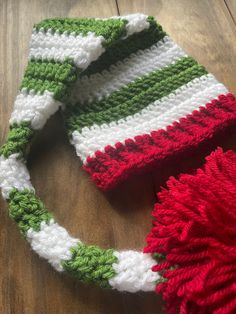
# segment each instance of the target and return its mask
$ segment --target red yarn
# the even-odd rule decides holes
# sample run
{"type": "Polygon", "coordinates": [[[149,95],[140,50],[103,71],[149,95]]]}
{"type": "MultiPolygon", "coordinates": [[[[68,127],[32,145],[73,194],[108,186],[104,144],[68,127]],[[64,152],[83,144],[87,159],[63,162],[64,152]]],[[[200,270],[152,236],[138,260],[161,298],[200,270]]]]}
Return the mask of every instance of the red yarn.
{"type": "Polygon", "coordinates": [[[236,120],[236,100],[233,94],[229,93],[225,95],[221,95],[216,99],[214,99],[203,107],[182,118],[166,128],[151,132],[151,134],[146,134],[137,136],[133,139],[128,139],[123,143],[119,142],[112,146],[105,147],[104,152],[98,150],[93,157],[88,157],[84,168],[91,176],[94,182],[104,191],[109,190],[132,175],[155,168],[161,164],[165,160],[178,158],[181,153],[184,153],[184,157],[189,152],[196,149],[199,145],[212,139],[214,135],[235,124],[236,120]]]}
{"type": "Polygon", "coordinates": [[[166,303],[166,309],[169,314],[174,314],[178,312],[182,314],[201,313],[213,313],[217,314],[236,313],[236,155],[231,150],[225,153],[219,148],[206,158],[206,163],[203,169],[198,169],[194,175],[185,174],[180,176],[178,180],[172,177],[167,182],[168,190],[164,189],[158,194],[160,203],[156,204],[153,213],[154,219],[152,232],[147,236],[147,246],[144,251],[151,253],[161,253],[166,260],[158,265],[154,266],[153,271],[159,271],[164,280],[157,285],[156,291],[162,295],[166,303]]]}

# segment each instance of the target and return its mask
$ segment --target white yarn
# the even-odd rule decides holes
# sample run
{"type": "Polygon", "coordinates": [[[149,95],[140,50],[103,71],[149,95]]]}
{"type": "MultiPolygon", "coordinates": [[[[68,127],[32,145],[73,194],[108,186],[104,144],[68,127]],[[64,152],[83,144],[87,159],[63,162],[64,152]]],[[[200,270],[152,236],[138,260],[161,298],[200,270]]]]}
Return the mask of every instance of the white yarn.
{"type": "Polygon", "coordinates": [[[44,221],[42,222],[40,227],[40,231],[34,231],[33,229],[29,229],[27,233],[27,238],[30,243],[32,248],[37,254],[43,258],[47,259],[50,264],[58,271],[63,271],[63,268],[60,262],[71,259],[71,254],[70,249],[75,246],[80,242],[78,239],[72,238],[64,228],[60,226],[52,219],[48,224],[44,221]]]}
{"type": "Polygon", "coordinates": [[[16,123],[20,124],[22,122],[31,122],[32,129],[41,129],[45,124],[49,117],[57,111],[61,103],[53,98],[53,93],[46,91],[41,95],[33,93],[34,91],[27,92],[26,90],[22,90],[16,98],[14,105],[14,109],[11,115],[10,124],[16,123]]]}
{"type": "Polygon", "coordinates": [[[52,59],[56,61],[63,61],[68,58],[71,58],[74,62],[76,66],[82,69],[86,69],[90,63],[98,58],[105,50],[102,44],[105,40],[103,36],[97,36],[94,32],[89,32],[85,35],[72,33],[68,34],[69,33],[65,32],[61,35],[57,30],[55,33],[50,29],[45,32],[44,30],[38,30],[34,29],[32,36],[29,56],[30,58],[48,60],[52,59]]]}
{"type": "Polygon", "coordinates": [[[19,154],[13,154],[7,158],[3,157],[5,156],[0,156],[0,186],[3,198],[8,199],[10,191],[14,188],[15,188],[21,191],[25,189],[28,189],[34,191],[34,190],[31,184],[29,174],[27,169],[24,163],[21,159],[17,159],[19,158],[19,154]]]}
{"type": "Polygon", "coordinates": [[[118,258],[118,262],[113,264],[113,268],[117,274],[109,280],[109,284],[115,289],[122,291],[134,292],[141,291],[151,291],[155,290],[156,281],[159,279],[159,274],[152,271],[152,266],[156,265],[156,261],[152,258],[150,254],[129,250],[129,251],[114,252],[114,255],[118,258]]]}
{"type": "Polygon", "coordinates": [[[133,138],[138,135],[147,134],[159,129],[164,128],[195,110],[204,105],[219,95],[228,92],[224,85],[219,83],[211,73],[200,78],[197,78],[178,89],[173,93],[156,101],[145,108],[138,113],[132,116],[109,123],[111,124],[94,125],[90,128],[84,127],[81,132],[75,130],[72,134],[72,138],[71,143],[75,146],[77,154],[85,164],[87,156],[93,156],[97,150],[103,151],[107,145],[113,145],[118,141],[123,142],[128,138],[133,138]]]}
{"type": "Polygon", "coordinates": [[[185,56],[186,56],[185,52],[179,47],[167,36],[166,37],[149,48],[137,52],[132,54],[127,58],[111,66],[109,70],[104,71],[101,73],[97,73],[90,76],[85,76],[77,80],[74,87],[71,92],[70,99],[72,103],[80,102],[82,104],[86,102],[91,102],[95,100],[100,100],[104,97],[108,97],[113,92],[118,90],[122,87],[133,81],[150,73],[150,72],[159,70],[185,56]]]}
{"type": "MultiPolygon", "coordinates": [[[[152,258],[150,254],[146,254],[130,250],[131,251],[114,252],[114,255],[118,258],[118,262],[113,264],[112,266],[115,272],[115,276],[108,281],[111,287],[120,291],[127,291],[131,292],[142,291],[153,291],[155,288],[155,284],[159,277],[158,273],[152,271],[152,266],[156,265],[156,261],[152,258]]],[[[79,240],[71,237],[66,230],[51,219],[49,223],[43,221],[40,227],[40,231],[34,231],[32,228],[27,231],[27,239],[30,243],[33,250],[41,257],[46,259],[56,270],[61,272],[63,271],[62,262],[71,259],[71,248],[75,247],[78,243],[82,243],[79,240]]]]}
{"type": "Polygon", "coordinates": [[[127,32],[127,36],[129,36],[135,33],[140,32],[150,27],[150,23],[147,20],[147,15],[146,15],[139,13],[134,13],[136,14],[125,15],[127,16],[122,16],[122,19],[128,20],[128,22],[126,25],[127,32]]]}
{"type": "MultiPolygon", "coordinates": [[[[130,251],[126,251],[124,252],[114,252],[119,261],[113,265],[116,274],[109,282],[114,289],[125,291],[135,292],[140,290],[145,291],[149,291],[154,290],[155,282],[160,276],[156,273],[152,272],[151,267],[156,263],[148,254],[144,254],[140,252],[130,251]]],[[[49,223],[41,222],[40,230],[35,232],[32,228],[27,231],[27,239],[30,243],[33,250],[40,256],[45,259],[58,271],[63,271],[62,262],[71,259],[71,248],[75,247],[78,243],[81,243],[80,240],[71,237],[65,229],[51,219],[49,223]]],[[[10,191],[15,187],[20,191],[26,188],[33,190],[32,186],[29,180],[29,175],[25,166],[20,160],[17,160],[18,154],[14,154],[7,158],[0,156],[0,185],[4,198],[8,197],[10,191]]]]}
{"type": "Polygon", "coordinates": [[[126,20],[129,22],[125,25],[127,33],[125,37],[123,38],[127,38],[129,36],[134,34],[135,33],[140,32],[150,27],[150,23],[146,20],[148,16],[141,13],[132,13],[134,14],[130,14],[123,16],[114,16],[107,18],[96,18],[96,20],[104,20],[104,21],[112,19],[119,19],[126,20]]]}

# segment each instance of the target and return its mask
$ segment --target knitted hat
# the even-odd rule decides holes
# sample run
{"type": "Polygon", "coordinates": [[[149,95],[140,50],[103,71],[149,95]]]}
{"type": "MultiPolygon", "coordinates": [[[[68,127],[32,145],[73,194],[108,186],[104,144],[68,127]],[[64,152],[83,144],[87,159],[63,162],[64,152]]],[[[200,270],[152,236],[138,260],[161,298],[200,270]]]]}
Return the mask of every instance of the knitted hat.
{"type": "MultiPolygon", "coordinates": [[[[99,187],[105,190],[112,188],[130,175],[148,169],[171,157],[197,147],[215,134],[236,122],[236,102],[234,96],[210,74],[171,40],[153,18],[138,14],[122,17],[113,17],[109,19],[77,19],[61,18],[45,20],[34,26],[30,50],[30,58],[10,120],[10,131],[6,142],[0,149],[0,185],[3,197],[8,201],[10,215],[17,223],[23,235],[39,255],[45,258],[59,271],[65,271],[86,282],[94,282],[103,287],[111,287],[123,291],[153,290],[163,275],[152,271],[156,261],[151,254],[155,251],[169,255],[159,244],[146,249],[149,253],[138,252],[130,250],[121,252],[101,249],[96,246],[82,244],[80,240],[71,237],[65,229],[57,224],[51,214],[35,194],[25,163],[29,146],[34,136],[45,124],[48,118],[60,108],[71,140],[86,169],[99,187]]],[[[172,297],[171,289],[163,297],[168,301],[172,297]]],[[[187,236],[192,226],[190,222],[185,228],[187,236]]],[[[172,265],[169,261],[163,267],[167,268],[172,265]]],[[[180,230],[185,224],[178,224],[180,230]]],[[[168,231],[170,236],[175,232],[168,231]]],[[[174,230],[174,219],[172,225],[174,230]]]]}
{"type": "Polygon", "coordinates": [[[236,117],[235,99],[217,79],[188,55],[177,45],[170,38],[156,22],[153,17],[148,17],[142,14],[134,14],[128,16],[105,19],[77,19],[61,18],[45,20],[35,26],[32,35],[28,64],[10,121],[11,127],[8,142],[2,149],[2,154],[6,157],[14,153],[25,153],[26,145],[37,131],[42,128],[49,116],[62,107],[69,136],[84,167],[98,186],[104,190],[112,188],[132,174],[149,169],[167,159],[194,148],[213,136],[218,131],[233,123],[236,117]]]}

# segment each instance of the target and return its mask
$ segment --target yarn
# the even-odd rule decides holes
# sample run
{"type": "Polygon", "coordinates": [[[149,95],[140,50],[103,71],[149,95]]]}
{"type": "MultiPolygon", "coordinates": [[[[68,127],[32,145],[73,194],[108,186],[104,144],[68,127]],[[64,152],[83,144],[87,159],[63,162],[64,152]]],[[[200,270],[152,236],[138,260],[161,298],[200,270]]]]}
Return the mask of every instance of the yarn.
{"type": "Polygon", "coordinates": [[[39,231],[41,226],[41,222],[49,222],[53,218],[52,214],[47,211],[44,205],[35,195],[32,191],[26,189],[22,191],[20,191],[15,188],[13,188],[9,196],[9,214],[12,219],[17,223],[20,230],[23,235],[26,236],[27,231],[30,229],[37,231],[39,231]]]}
{"type": "Polygon", "coordinates": [[[21,89],[28,92],[32,90],[36,93],[41,95],[46,91],[53,93],[55,99],[60,100],[65,94],[67,89],[67,85],[63,84],[62,82],[58,82],[45,79],[44,80],[36,78],[32,78],[27,76],[23,78],[21,85],[21,89]]]}
{"type": "Polygon", "coordinates": [[[160,40],[163,39],[166,34],[163,30],[161,26],[157,23],[153,17],[148,16],[146,19],[150,26],[149,26],[148,30],[144,30],[139,32],[136,32],[126,38],[123,38],[122,41],[113,42],[110,46],[106,47],[106,51],[102,54],[98,60],[93,61],[90,67],[89,67],[83,72],[82,76],[89,76],[95,73],[104,72],[102,71],[107,70],[113,65],[120,61],[122,61],[127,57],[140,50],[145,49],[156,43],[160,40]]]}
{"type": "Polygon", "coordinates": [[[31,140],[33,135],[33,130],[29,127],[29,123],[23,121],[20,125],[14,124],[11,126],[8,135],[6,143],[1,146],[0,149],[0,155],[2,155],[7,158],[8,157],[13,154],[18,153],[25,154],[28,144],[31,140]]]}
{"type": "Polygon", "coordinates": [[[24,77],[28,77],[30,78],[37,77],[40,79],[44,79],[49,80],[57,82],[62,82],[69,83],[74,81],[77,77],[75,71],[76,73],[76,71],[72,63],[72,62],[67,61],[69,62],[59,63],[54,61],[48,62],[41,61],[31,60],[28,64],[27,68],[25,72],[24,77]]]}
{"type": "MultiPolygon", "coordinates": [[[[18,124],[22,126],[22,124],[28,124],[28,127],[35,129],[33,130],[38,130],[42,128],[50,116],[54,114],[58,110],[62,103],[58,101],[53,98],[53,93],[45,90],[43,94],[36,94],[33,92],[28,93],[26,90],[22,90],[17,96],[15,101],[14,110],[11,115],[10,122],[12,124],[18,124]]],[[[32,135],[34,133],[31,131],[32,135]]]]}
{"type": "MultiPolygon", "coordinates": [[[[197,286],[200,291],[188,303],[185,298],[194,291],[195,286],[183,296],[184,286],[192,275],[196,277],[201,266],[199,261],[206,260],[208,252],[202,250],[183,257],[185,246],[165,257],[166,251],[160,252],[158,259],[165,258],[166,262],[160,261],[160,266],[156,266],[156,257],[151,255],[161,248],[154,248],[148,253],[132,250],[116,251],[82,243],[79,238],[75,238],[54,220],[53,216],[38,197],[30,181],[30,177],[26,164],[27,153],[33,138],[44,126],[50,117],[58,110],[62,113],[71,143],[75,146],[77,155],[81,158],[84,168],[99,187],[104,190],[110,189],[134,174],[151,169],[170,158],[176,158],[208,142],[214,135],[231,126],[236,122],[236,100],[223,84],[219,83],[216,78],[189,56],[165,33],[160,25],[151,17],[140,14],[133,14],[121,17],[113,17],[106,19],[75,19],[65,18],[47,19],[35,25],[32,33],[28,63],[10,120],[10,131],[6,142],[0,149],[0,184],[3,198],[9,203],[9,215],[15,221],[23,235],[37,254],[48,261],[57,271],[67,273],[86,283],[94,283],[102,287],[131,292],[142,291],[154,291],[158,281],[157,291],[163,292],[164,300],[171,301],[168,310],[179,308],[184,314],[184,310],[212,309],[212,301],[216,296],[209,293],[224,280],[228,284],[233,277],[234,266],[230,265],[231,257],[226,254],[218,254],[218,250],[224,250],[225,240],[222,233],[222,242],[210,239],[204,247],[212,247],[214,265],[209,263],[209,273],[213,272],[219,265],[218,256],[222,258],[216,279],[209,280],[207,293],[209,297],[203,300],[199,295],[205,286],[197,286]],[[190,271],[179,267],[191,263],[190,271]],[[180,288],[171,282],[178,283],[180,275],[180,288]],[[170,275],[177,273],[173,279],[170,275]],[[221,246],[213,246],[219,242],[221,246]]],[[[229,285],[217,295],[216,309],[220,311],[220,301],[225,310],[234,307],[234,301],[230,299],[232,290],[229,285]]],[[[209,201],[215,201],[209,207],[215,216],[210,218],[220,230],[218,234],[226,228],[220,223],[214,207],[216,200],[209,197],[209,201]]],[[[192,239],[192,225],[187,222],[183,229],[183,233],[194,248],[197,244],[192,239]]],[[[177,221],[166,238],[177,234],[183,224],[177,221]]],[[[221,200],[221,208],[227,200],[227,198],[221,200]]],[[[231,232],[231,225],[225,236],[231,232]]],[[[232,238],[227,248],[231,248],[232,238]]],[[[205,209],[200,207],[202,214],[205,209]]],[[[163,246],[162,250],[170,248],[163,246]]],[[[174,223],[171,215],[170,222],[174,223]]]]}
{"type": "MultiPolygon", "coordinates": [[[[31,138],[25,138],[30,141],[34,134],[44,126],[49,117],[61,108],[71,143],[75,146],[76,152],[83,162],[83,166],[97,185],[105,191],[111,189],[129,177],[141,171],[148,171],[171,157],[198,146],[209,139],[217,132],[232,125],[236,119],[235,101],[223,84],[219,83],[213,75],[207,73],[206,69],[183,51],[163,30],[153,17],[148,17],[142,14],[135,14],[122,17],[114,17],[107,19],[73,19],[65,18],[47,19],[34,26],[30,45],[29,62],[26,69],[10,120],[10,124],[21,128],[24,122],[30,128],[31,138]],[[228,99],[222,103],[221,99],[224,95],[228,99]],[[214,108],[207,103],[215,104],[214,108]]],[[[6,156],[12,153],[19,153],[18,147],[9,140],[6,144],[6,156]]]]}
{"type": "MultiPolygon", "coordinates": [[[[63,261],[70,260],[72,256],[71,248],[77,245],[80,241],[73,237],[71,237],[65,228],[62,227],[51,218],[49,213],[44,209],[45,218],[41,214],[41,221],[31,224],[26,233],[27,239],[30,243],[32,249],[41,257],[46,259],[57,271],[62,272],[64,271],[62,264],[63,261]]],[[[35,212],[39,206],[36,204],[35,212]]]]}
{"type": "Polygon", "coordinates": [[[96,283],[103,288],[109,288],[110,286],[108,280],[115,276],[115,272],[111,264],[117,263],[117,259],[114,254],[114,250],[110,249],[104,250],[96,246],[87,246],[82,244],[78,244],[77,247],[71,248],[72,256],[70,260],[64,262],[63,265],[64,269],[69,273],[72,274],[79,279],[87,283],[96,283]]]}
{"type": "Polygon", "coordinates": [[[10,118],[10,131],[6,142],[0,149],[0,185],[3,197],[9,203],[9,215],[15,221],[23,235],[37,254],[48,261],[58,272],[65,272],[76,277],[86,283],[95,283],[103,287],[132,292],[141,291],[153,291],[159,275],[150,269],[156,263],[151,255],[131,250],[120,252],[110,249],[105,249],[81,243],[80,239],[72,237],[67,230],[58,224],[40,199],[36,196],[35,191],[30,181],[29,173],[26,167],[26,160],[29,146],[35,134],[44,126],[47,121],[60,107],[64,107],[68,104],[71,90],[78,79],[83,76],[83,71],[108,50],[108,56],[116,44],[120,43],[124,53],[136,51],[137,47],[150,45],[149,39],[155,42],[157,38],[164,36],[159,27],[153,19],[141,14],[134,14],[124,18],[116,17],[109,19],[54,19],[44,21],[35,26],[32,35],[29,55],[30,59],[18,94],[15,101],[13,111],[10,118]],[[140,31],[141,36],[147,35],[143,43],[140,43],[137,35],[140,31]],[[130,39],[133,46],[125,47],[130,39]],[[55,32],[54,27],[60,27],[55,32]],[[139,267],[134,267],[137,263],[139,267]]]}
{"type": "Polygon", "coordinates": [[[180,79],[184,77],[187,82],[197,77],[195,70],[199,69],[199,77],[207,72],[192,59],[192,58],[187,57],[181,59],[174,64],[161,70],[154,71],[149,75],[147,75],[134,82],[132,82],[121,89],[112,93],[110,97],[89,104],[85,103],[82,107],[74,105],[73,108],[76,115],[72,115],[70,111],[71,120],[76,122],[70,126],[70,117],[67,121],[68,128],[75,129],[79,131],[85,126],[89,126],[94,124],[94,122],[98,125],[111,122],[115,119],[120,119],[134,114],[144,108],[153,101],[161,98],[167,95],[172,91],[177,89],[174,84],[178,82],[180,86],[184,83],[180,79]],[[179,73],[181,76],[176,77],[179,73]],[[188,70],[188,73],[183,71],[188,70]],[[130,100],[127,99],[128,96],[130,100]]]}
{"type": "MultiPolygon", "coordinates": [[[[125,96],[126,87],[130,93],[134,92],[135,90],[146,89],[149,83],[153,82],[155,80],[155,76],[164,73],[164,71],[158,72],[158,71],[171,63],[177,61],[186,56],[185,52],[166,35],[164,38],[153,45],[150,48],[144,49],[132,54],[121,62],[112,65],[108,71],[102,71],[102,76],[99,72],[89,76],[85,76],[81,72],[81,79],[77,81],[71,91],[71,98],[72,104],[78,102],[82,104],[86,104],[90,109],[95,110],[97,106],[92,105],[94,101],[113,95],[120,95],[120,97],[125,96]]],[[[83,106],[79,106],[81,111],[79,112],[83,112],[83,106]]],[[[124,97],[124,101],[128,100],[124,97]]],[[[132,98],[133,94],[130,95],[132,98]]]]}
{"type": "Polygon", "coordinates": [[[171,177],[166,184],[168,189],[164,189],[158,194],[159,202],[155,206],[153,213],[153,228],[147,239],[148,246],[143,251],[161,254],[164,259],[160,264],[153,267],[153,271],[159,272],[163,279],[157,283],[156,289],[157,293],[161,293],[166,303],[167,313],[174,314],[177,310],[181,313],[209,313],[220,314],[233,313],[236,309],[235,291],[236,269],[236,254],[235,250],[236,240],[236,232],[235,228],[236,220],[235,205],[236,183],[236,156],[231,150],[225,153],[219,148],[206,158],[206,164],[202,169],[198,169],[194,174],[183,174],[177,179],[171,177]]]}
{"type": "Polygon", "coordinates": [[[124,19],[111,19],[79,18],[81,19],[73,18],[53,18],[51,19],[46,19],[36,24],[34,29],[37,31],[41,31],[45,32],[50,30],[54,33],[65,34],[81,35],[85,36],[90,33],[94,33],[98,36],[103,36],[106,40],[107,45],[126,35],[126,25],[128,24],[128,20],[124,19]]]}
{"type": "Polygon", "coordinates": [[[206,107],[201,107],[199,111],[196,110],[185,118],[180,118],[180,122],[175,122],[171,125],[167,126],[166,130],[161,129],[142,136],[135,136],[134,139],[127,139],[124,143],[118,142],[113,146],[109,145],[105,146],[104,151],[96,151],[93,157],[88,157],[84,166],[85,170],[90,174],[97,186],[104,190],[111,189],[118,185],[121,182],[127,179],[134,173],[139,173],[144,171],[144,169],[152,169],[155,165],[157,161],[172,158],[172,160],[179,155],[179,153],[183,147],[186,154],[197,147],[199,143],[212,138],[214,134],[235,123],[236,105],[235,97],[230,93],[226,95],[221,95],[207,104],[206,107]]]}
{"type": "Polygon", "coordinates": [[[176,90],[175,95],[170,95],[160,100],[156,100],[138,113],[131,117],[128,117],[120,120],[115,124],[113,123],[94,126],[92,129],[84,128],[80,134],[76,129],[72,134],[73,144],[76,147],[78,156],[85,162],[88,156],[93,155],[98,150],[102,150],[105,145],[114,145],[118,142],[122,142],[129,138],[137,136],[141,134],[148,134],[155,128],[162,129],[171,124],[175,120],[182,117],[184,114],[188,114],[189,110],[194,110],[199,103],[202,102],[207,103],[226,90],[215,79],[212,75],[209,74],[193,81],[187,87],[176,90]],[[84,144],[87,144],[87,150],[85,147],[81,148],[79,147],[84,144]],[[106,137],[104,140],[104,133],[106,133],[106,137]],[[189,96],[194,93],[194,97],[189,96]],[[174,108],[178,107],[178,111],[174,108]],[[106,131],[109,127],[109,132],[106,131]]]}
{"type": "Polygon", "coordinates": [[[34,192],[34,189],[30,181],[30,177],[27,169],[24,162],[21,161],[19,157],[21,155],[16,153],[17,154],[13,154],[6,158],[4,156],[0,156],[0,169],[1,167],[0,176],[0,183],[2,195],[4,199],[9,199],[10,195],[13,189],[15,192],[15,189],[20,192],[25,190],[29,190],[33,192],[34,192]]]}

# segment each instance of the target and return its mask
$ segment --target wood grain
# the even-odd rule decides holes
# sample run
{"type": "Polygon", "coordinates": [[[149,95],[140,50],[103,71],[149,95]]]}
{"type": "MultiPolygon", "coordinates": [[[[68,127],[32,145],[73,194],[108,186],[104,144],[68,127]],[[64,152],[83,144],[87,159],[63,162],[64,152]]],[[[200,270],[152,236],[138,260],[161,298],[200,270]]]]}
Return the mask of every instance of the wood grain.
{"type": "Polygon", "coordinates": [[[236,26],[236,1],[232,0],[225,0],[225,3],[230,13],[234,23],[236,26]]]}
{"type": "MultiPolygon", "coordinates": [[[[8,121],[15,96],[27,62],[27,54],[30,35],[33,24],[47,17],[63,16],[76,17],[88,16],[103,17],[134,12],[143,12],[155,16],[169,34],[189,53],[216,75],[232,92],[236,92],[236,49],[235,45],[236,35],[235,17],[236,13],[235,1],[205,0],[198,1],[190,0],[179,0],[177,5],[175,0],[164,1],[150,0],[116,0],[79,0],[58,1],[46,0],[0,0],[0,36],[1,40],[0,53],[0,142],[4,141],[8,128],[8,121]]],[[[155,193],[170,174],[176,174],[190,167],[198,165],[202,162],[202,156],[195,156],[163,170],[158,174],[148,174],[130,180],[114,191],[106,195],[96,189],[87,176],[81,169],[81,165],[68,141],[60,116],[56,114],[49,122],[35,141],[28,161],[33,182],[39,195],[61,223],[75,236],[91,244],[97,244],[106,248],[111,246],[118,249],[133,248],[139,249],[143,247],[145,236],[150,229],[151,223],[150,215],[155,199],[155,193]]],[[[18,313],[35,314],[48,313],[115,314],[162,313],[162,303],[160,297],[153,294],[123,294],[113,291],[107,291],[92,287],[87,287],[70,278],[54,272],[51,267],[32,252],[26,242],[22,240],[14,223],[8,217],[7,208],[1,199],[0,224],[0,282],[1,286],[0,301],[0,313],[18,313]]],[[[227,148],[236,148],[236,136],[233,134],[216,143],[227,148]]]]}

